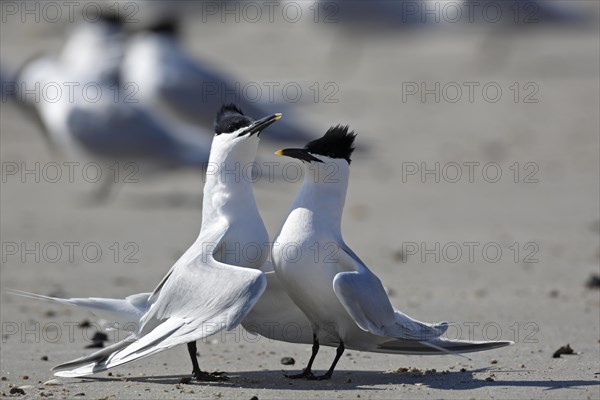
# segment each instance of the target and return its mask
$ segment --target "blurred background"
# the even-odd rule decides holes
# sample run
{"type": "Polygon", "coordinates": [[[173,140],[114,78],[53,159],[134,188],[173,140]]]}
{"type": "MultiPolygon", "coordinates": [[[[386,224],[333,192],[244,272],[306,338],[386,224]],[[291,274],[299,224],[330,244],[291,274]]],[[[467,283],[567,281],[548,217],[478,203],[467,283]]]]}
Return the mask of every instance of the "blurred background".
{"type": "MultiPolygon", "coordinates": [[[[258,204],[271,236],[277,232],[300,182],[297,168],[271,154],[283,146],[300,146],[341,122],[358,133],[343,224],[344,239],[382,279],[397,307],[420,320],[479,321],[474,338],[488,339],[496,334],[481,329],[486,322],[498,324],[501,337],[519,343],[497,354],[512,368],[526,363],[538,380],[576,380],[593,393],[600,335],[598,276],[600,259],[599,140],[599,2],[593,1],[325,1],[225,2],[175,1],[71,2],[1,1],[0,74],[3,89],[0,113],[2,287],[53,295],[119,297],[152,289],[196,237],[200,227],[204,165],[209,151],[215,113],[223,102],[234,102],[254,118],[281,111],[285,118],[264,132],[253,177],[258,204]],[[568,342],[579,353],[578,364],[550,365],[552,352],[568,342]]],[[[84,312],[2,295],[3,342],[1,359],[3,375],[47,375],[48,363],[37,365],[41,351],[58,363],[81,353],[85,340],[32,343],[31,337],[22,338],[20,325],[92,318],[84,312]]],[[[244,371],[256,368],[221,356],[228,343],[217,342],[208,351],[216,368],[244,371]]],[[[398,358],[372,355],[358,369],[394,368],[398,358]]],[[[445,366],[456,361],[417,358],[416,364],[445,366]]],[[[305,357],[304,347],[279,344],[275,348],[305,357]]],[[[262,364],[279,375],[278,356],[262,364]]],[[[515,397],[528,387],[507,384],[515,397]]],[[[143,364],[160,367],[164,359],[153,357],[143,364]]],[[[342,369],[358,368],[345,362],[342,369]]],[[[169,352],[174,360],[180,349],[169,352]]]]}

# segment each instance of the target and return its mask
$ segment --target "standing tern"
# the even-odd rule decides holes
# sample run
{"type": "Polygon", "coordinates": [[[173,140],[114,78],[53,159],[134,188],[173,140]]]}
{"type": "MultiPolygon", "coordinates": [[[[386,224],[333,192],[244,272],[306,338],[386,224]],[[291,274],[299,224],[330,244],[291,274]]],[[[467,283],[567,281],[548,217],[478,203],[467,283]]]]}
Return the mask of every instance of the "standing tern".
{"type": "MultiPolygon", "coordinates": [[[[227,174],[249,160],[253,160],[252,156],[256,151],[241,148],[233,152],[217,142],[222,139],[231,138],[227,135],[216,135],[211,152],[209,164],[210,171],[204,191],[202,227],[207,229],[214,224],[211,220],[224,213],[224,209],[229,208],[227,213],[236,224],[221,241],[215,258],[219,261],[243,267],[258,269],[264,274],[268,288],[242,322],[243,327],[250,332],[261,335],[270,339],[298,343],[312,343],[312,329],[306,317],[291,300],[274,272],[271,262],[266,259],[268,251],[260,252],[260,257],[250,262],[239,258],[239,251],[232,251],[239,247],[244,248],[248,243],[263,249],[269,242],[268,234],[258,211],[252,191],[247,179],[240,179],[238,183],[227,174]],[[229,204],[228,193],[236,193],[237,202],[229,204]],[[237,154],[242,150],[245,154],[237,154]],[[237,223],[238,220],[246,223],[237,223]]],[[[109,323],[108,327],[115,328],[140,326],[152,303],[151,298],[154,293],[141,293],[118,299],[94,297],[90,298],[58,298],[20,291],[11,290],[15,294],[30,298],[62,304],[88,308],[96,315],[109,323]]],[[[239,126],[251,123],[236,106],[230,105],[221,109],[218,115],[215,130],[219,132],[235,129],[239,126]]],[[[247,140],[257,141],[258,136],[253,136],[247,140]]]]}
{"type": "Polygon", "coordinates": [[[52,151],[72,155],[73,147],[55,132],[56,122],[61,117],[54,117],[52,122],[44,115],[42,110],[46,109],[47,103],[63,104],[67,102],[81,101],[81,92],[83,85],[91,84],[100,87],[115,89],[118,85],[120,68],[124,52],[124,36],[121,22],[115,18],[107,18],[101,15],[95,23],[80,21],[70,31],[58,55],[52,58],[37,54],[31,57],[16,71],[12,84],[16,103],[39,128],[48,146],[52,151]],[[59,71],[69,70],[68,74],[62,73],[63,82],[59,82],[59,71]]]}
{"type": "MultiPolygon", "coordinates": [[[[25,107],[33,112],[36,121],[40,122],[46,138],[52,147],[59,150],[62,155],[80,161],[93,160],[107,165],[119,161],[148,165],[154,168],[168,168],[185,166],[198,167],[204,166],[209,156],[210,137],[195,128],[175,123],[141,104],[132,101],[129,94],[119,89],[81,78],[51,57],[40,57],[31,61],[22,69],[17,78],[17,87],[26,90],[43,90],[36,101],[25,103],[25,107]],[[86,85],[92,88],[90,92],[85,89],[86,85]],[[86,97],[89,92],[93,98],[86,97]]],[[[105,173],[102,189],[98,194],[99,199],[106,197],[109,187],[105,184],[113,182],[111,174],[105,173]]],[[[19,100],[25,95],[17,94],[19,100]]]]}
{"type": "Polygon", "coordinates": [[[304,181],[293,203],[286,219],[273,244],[272,259],[275,271],[293,301],[306,315],[312,324],[313,338],[312,354],[306,367],[301,374],[287,376],[291,378],[329,379],[345,348],[363,351],[404,354],[433,354],[464,353],[492,349],[512,344],[508,341],[482,342],[443,339],[441,335],[449,328],[446,322],[431,324],[418,321],[404,314],[393,307],[379,279],[344,242],[341,231],[341,221],[349,177],[349,167],[355,136],[354,132],[348,132],[348,127],[338,126],[329,129],[324,136],[307,144],[304,148],[278,150],[276,154],[296,158],[306,163],[304,181]],[[331,367],[324,375],[318,376],[313,375],[311,368],[321,342],[328,345],[337,345],[337,352],[331,367]]]}
{"type": "Polygon", "coordinates": [[[71,299],[58,299],[35,295],[31,297],[85,306],[115,313],[139,321],[139,325],[133,333],[124,340],[92,354],[54,367],[57,376],[72,377],[89,375],[148,356],[181,344],[187,343],[193,367],[193,376],[199,380],[220,380],[220,378],[200,370],[196,356],[196,341],[225,329],[233,329],[243,320],[265,289],[266,277],[260,270],[268,255],[266,251],[255,257],[246,257],[240,252],[231,250],[250,242],[259,244],[268,243],[268,235],[257,209],[250,180],[231,179],[231,170],[242,164],[253,162],[257,152],[260,132],[279,119],[282,114],[274,114],[255,121],[245,115],[233,103],[222,107],[215,120],[215,131],[209,163],[217,168],[207,175],[204,190],[201,231],[197,239],[175,264],[151,294],[134,295],[123,300],[109,299],[71,299]]]}
{"type": "MultiPolygon", "coordinates": [[[[176,167],[204,167],[209,155],[210,139],[209,130],[183,123],[161,113],[151,105],[140,101],[136,94],[137,82],[122,82],[121,67],[124,46],[122,28],[117,20],[101,20],[95,23],[82,23],[71,33],[57,57],[41,56],[26,62],[16,77],[17,98],[27,111],[32,111],[34,120],[40,124],[49,145],[67,157],[82,161],[96,161],[106,165],[121,161],[138,163],[153,170],[176,167]]],[[[97,199],[105,199],[115,179],[107,172],[97,194],[97,199]]]]}

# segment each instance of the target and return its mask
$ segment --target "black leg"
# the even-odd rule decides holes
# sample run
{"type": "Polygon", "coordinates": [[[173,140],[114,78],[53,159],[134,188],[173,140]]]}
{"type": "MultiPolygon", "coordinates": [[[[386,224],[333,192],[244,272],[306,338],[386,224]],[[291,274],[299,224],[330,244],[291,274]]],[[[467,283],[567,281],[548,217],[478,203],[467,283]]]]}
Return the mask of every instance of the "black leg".
{"type": "Polygon", "coordinates": [[[315,378],[312,372],[312,365],[317,354],[319,350],[319,344],[317,334],[313,332],[313,340],[312,353],[308,363],[306,367],[301,374],[287,375],[286,373],[285,377],[292,379],[301,379],[299,378],[313,379],[315,378]]]}
{"type": "Polygon", "coordinates": [[[336,356],[331,366],[327,372],[324,375],[318,376],[314,379],[321,380],[326,380],[330,379],[335,368],[339,360],[344,352],[345,348],[344,344],[342,340],[340,340],[340,343],[338,347],[336,352],[336,356]]]}
{"type": "Polygon", "coordinates": [[[196,354],[197,354],[197,346],[195,341],[187,343],[188,350],[193,366],[192,377],[199,381],[225,381],[229,379],[225,376],[220,376],[220,373],[208,373],[200,370],[199,366],[196,354]]]}
{"type": "Polygon", "coordinates": [[[190,356],[192,363],[193,367],[192,376],[196,376],[198,374],[202,372],[199,367],[199,366],[196,354],[197,354],[197,346],[195,341],[187,343],[188,352],[190,356]]]}

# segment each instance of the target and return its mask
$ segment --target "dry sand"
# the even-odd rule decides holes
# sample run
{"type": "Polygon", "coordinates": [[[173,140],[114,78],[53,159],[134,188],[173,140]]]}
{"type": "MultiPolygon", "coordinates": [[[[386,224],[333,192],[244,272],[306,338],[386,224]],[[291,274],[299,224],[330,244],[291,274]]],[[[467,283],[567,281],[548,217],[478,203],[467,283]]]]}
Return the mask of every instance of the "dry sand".
{"type": "MultiPolygon", "coordinates": [[[[191,371],[184,346],[86,379],[62,379],[54,386],[41,384],[53,378],[50,366],[88,353],[86,331],[75,324],[94,317],[83,311],[2,295],[1,393],[8,394],[12,387],[22,387],[28,397],[139,398],[229,398],[250,399],[353,398],[600,398],[600,291],[585,288],[587,277],[598,272],[600,252],[599,179],[599,32],[531,28],[507,36],[468,32],[455,36],[440,33],[379,35],[344,58],[346,41],[323,29],[307,30],[300,26],[257,24],[230,25],[217,35],[206,35],[206,26],[187,24],[186,44],[198,57],[211,57],[217,65],[226,61],[228,69],[245,81],[299,82],[308,94],[310,82],[336,82],[338,104],[315,102],[307,95],[296,107],[317,136],[333,123],[347,123],[359,133],[358,143],[366,149],[355,155],[343,224],[345,239],[391,290],[392,303],[410,315],[426,321],[456,320],[464,339],[471,324],[475,339],[500,337],[518,342],[512,347],[471,355],[472,360],[446,356],[429,357],[381,355],[347,351],[330,382],[288,381],[282,373],[300,369],[309,358],[309,346],[274,342],[238,331],[218,336],[199,346],[201,367],[224,371],[232,378],[225,383],[179,385],[179,379],[191,371]],[[402,82],[426,82],[431,85],[435,82],[497,82],[504,91],[500,102],[486,102],[476,90],[475,102],[420,102],[416,97],[402,103],[402,82]],[[456,183],[408,176],[403,183],[403,168],[424,162],[429,167],[455,162],[497,163],[504,175],[498,183],[488,183],[477,168],[472,184],[465,175],[456,183]],[[513,102],[510,87],[515,82],[537,84],[537,103],[513,102]],[[552,352],[569,343],[577,353],[555,359],[552,352]],[[407,251],[415,242],[422,250],[401,260],[402,243],[407,251]],[[439,243],[439,262],[422,251],[439,243]],[[464,254],[452,262],[452,243],[459,243],[464,254]],[[471,263],[465,242],[478,242],[471,263]],[[281,366],[281,357],[294,357],[297,365],[281,366]],[[496,244],[503,249],[499,261],[491,262],[496,244]],[[535,170],[536,183],[524,183],[525,175],[535,170]],[[492,246],[487,261],[480,251],[485,244],[492,246]],[[520,176],[514,183],[514,162],[519,162],[520,176]],[[411,367],[422,372],[400,370],[411,367]]],[[[186,171],[141,178],[139,183],[124,184],[112,202],[101,206],[86,204],[86,197],[95,186],[76,176],[74,182],[35,182],[34,177],[7,176],[1,189],[2,287],[66,296],[118,297],[151,290],[197,235],[201,214],[202,178],[198,171],[186,171]],[[103,251],[101,261],[85,260],[81,248],[87,244],[103,251]],[[77,242],[73,260],[69,260],[66,242],[77,242]],[[53,242],[64,251],[54,263],[53,242]],[[41,250],[25,254],[38,242],[41,250]],[[132,249],[134,263],[124,262],[132,249]],[[17,245],[17,255],[4,247],[17,245]],[[115,261],[115,242],[120,249],[115,261]]],[[[1,161],[31,168],[54,160],[33,125],[10,103],[1,103],[1,161]]],[[[56,50],[61,43],[64,24],[23,25],[2,23],[2,64],[14,66],[39,49],[56,50]]],[[[290,182],[262,180],[255,185],[258,204],[271,235],[276,232],[298,185],[290,182]]],[[[327,369],[335,350],[324,347],[316,361],[316,370],[327,369]]],[[[279,145],[264,140],[260,153],[262,161],[282,161],[271,156],[279,145]]]]}

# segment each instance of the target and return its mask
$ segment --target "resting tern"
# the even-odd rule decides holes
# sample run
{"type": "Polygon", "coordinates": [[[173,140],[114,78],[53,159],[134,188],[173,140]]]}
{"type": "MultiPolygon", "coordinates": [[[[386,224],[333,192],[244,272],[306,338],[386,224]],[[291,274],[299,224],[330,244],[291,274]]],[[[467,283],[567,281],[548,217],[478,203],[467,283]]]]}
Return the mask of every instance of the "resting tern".
{"type": "Polygon", "coordinates": [[[107,311],[139,321],[139,325],[133,333],[124,340],[92,354],[54,367],[57,376],[72,377],[89,375],[152,355],[180,344],[187,343],[193,366],[193,376],[199,380],[218,380],[219,378],[200,370],[196,357],[196,341],[225,329],[233,329],[241,322],[264,291],[267,279],[259,269],[269,256],[267,251],[248,257],[232,248],[247,243],[268,243],[268,235],[257,209],[250,180],[237,180],[226,177],[237,164],[252,163],[256,155],[260,132],[279,119],[282,114],[274,114],[254,121],[232,103],[221,107],[215,122],[215,132],[209,162],[216,168],[207,173],[204,193],[201,230],[197,239],[175,264],[152,293],[135,295],[123,300],[113,299],[58,299],[35,295],[31,297],[90,307],[107,311]]]}
{"type": "Polygon", "coordinates": [[[492,349],[512,344],[508,341],[482,342],[441,339],[448,326],[446,322],[431,324],[418,321],[404,314],[393,307],[379,279],[344,242],[341,231],[341,220],[349,178],[349,169],[355,136],[348,128],[339,125],[329,129],[324,136],[307,144],[304,148],[278,150],[275,154],[292,157],[305,162],[305,174],[304,181],[279,232],[274,239],[272,254],[274,270],[291,298],[310,320],[313,331],[312,356],[301,374],[287,376],[291,378],[329,379],[345,348],[366,351],[405,354],[434,354],[461,353],[492,349]],[[311,368],[320,346],[323,342],[329,345],[337,345],[337,352],[331,367],[324,375],[314,377],[311,368]]]}
{"type": "MultiPolygon", "coordinates": [[[[208,131],[173,119],[137,98],[135,82],[123,83],[120,74],[123,46],[122,27],[115,21],[100,20],[96,23],[83,23],[73,31],[57,57],[41,56],[32,59],[23,66],[16,77],[17,98],[33,116],[40,125],[49,145],[64,156],[80,161],[97,161],[103,164],[113,164],[117,162],[134,163],[147,167],[151,170],[178,167],[203,167],[208,159],[211,138],[208,131]]],[[[103,184],[97,194],[97,199],[105,199],[114,180],[110,173],[105,173],[103,184]]]]}

